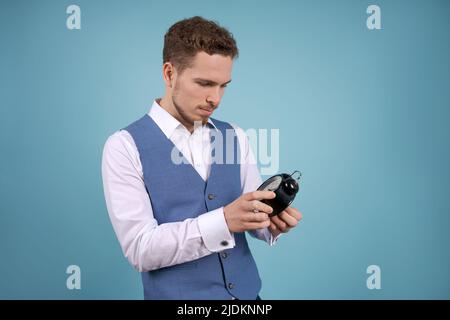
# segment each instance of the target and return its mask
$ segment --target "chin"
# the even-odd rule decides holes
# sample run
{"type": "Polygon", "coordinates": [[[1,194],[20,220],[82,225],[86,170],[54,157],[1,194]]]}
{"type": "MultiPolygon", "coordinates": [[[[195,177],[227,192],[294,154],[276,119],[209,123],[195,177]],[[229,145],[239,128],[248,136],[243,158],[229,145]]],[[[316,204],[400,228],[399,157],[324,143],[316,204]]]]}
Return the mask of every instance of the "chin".
{"type": "Polygon", "coordinates": [[[192,123],[199,122],[205,123],[206,122],[208,118],[206,117],[204,117],[196,115],[197,116],[192,117],[191,120],[192,123]]]}
{"type": "Polygon", "coordinates": [[[209,118],[211,116],[199,114],[195,114],[194,116],[193,114],[193,118],[196,120],[194,121],[201,121],[209,118]]]}
{"type": "Polygon", "coordinates": [[[202,118],[196,121],[202,122],[202,124],[206,124],[208,121],[209,117],[206,117],[202,118]]]}

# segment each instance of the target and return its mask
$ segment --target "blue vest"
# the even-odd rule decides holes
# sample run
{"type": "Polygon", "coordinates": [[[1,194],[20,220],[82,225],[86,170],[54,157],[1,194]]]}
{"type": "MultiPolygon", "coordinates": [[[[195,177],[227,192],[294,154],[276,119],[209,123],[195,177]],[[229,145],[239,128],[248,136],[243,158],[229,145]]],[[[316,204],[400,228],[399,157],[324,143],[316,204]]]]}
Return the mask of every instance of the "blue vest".
{"type": "MultiPolygon", "coordinates": [[[[240,166],[238,159],[239,144],[233,128],[227,123],[213,119],[214,124],[221,131],[223,139],[223,164],[212,163],[208,179],[206,183],[191,164],[184,160],[182,164],[174,164],[170,156],[175,145],[164,134],[151,117],[146,115],[124,129],[131,134],[137,147],[142,165],[145,185],[152,205],[154,216],[159,224],[181,221],[197,217],[202,214],[229,204],[241,195],[240,166]],[[231,165],[226,159],[227,139],[233,139],[235,160],[231,165]],[[232,135],[226,133],[227,128],[232,135]]],[[[188,262],[147,272],[141,272],[145,299],[175,299],[184,300],[205,299],[228,299],[233,298],[255,300],[261,288],[261,282],[256,265],[251,253],[244,233],[234,233],[235,247],[188,262]]]]}

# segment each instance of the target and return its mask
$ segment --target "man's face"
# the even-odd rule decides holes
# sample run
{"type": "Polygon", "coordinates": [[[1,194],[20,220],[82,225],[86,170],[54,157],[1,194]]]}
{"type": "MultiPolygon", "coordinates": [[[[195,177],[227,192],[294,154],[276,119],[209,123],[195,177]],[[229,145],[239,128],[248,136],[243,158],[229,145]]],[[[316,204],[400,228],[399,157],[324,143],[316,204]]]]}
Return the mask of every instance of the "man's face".
{"type": "Polygon", "coordinates": [[[225,90],[226,85],[231,81],[231,74],[233,62],[232,58],[217,54],[210,55],[204,52],[199,52],[193,59],[191,67],[186,68],[180,75],[177,71],[174,80],[174,86],[172,94],[172,101],[182,123],[186,126],[192,126],[197,120],[205,124],[214,111],[218,107],[225,90]]]}

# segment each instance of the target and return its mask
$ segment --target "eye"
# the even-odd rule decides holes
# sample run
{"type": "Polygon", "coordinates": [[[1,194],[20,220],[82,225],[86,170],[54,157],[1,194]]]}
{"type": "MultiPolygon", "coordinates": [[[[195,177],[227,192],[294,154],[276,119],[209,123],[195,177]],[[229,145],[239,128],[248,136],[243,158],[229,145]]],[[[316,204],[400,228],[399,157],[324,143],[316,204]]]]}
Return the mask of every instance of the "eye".
{"type": "Polygon", "coordinates": [[[200,82],[198,84],[203,87],[211,87],[212,85],[213,84],[200,82]]]}

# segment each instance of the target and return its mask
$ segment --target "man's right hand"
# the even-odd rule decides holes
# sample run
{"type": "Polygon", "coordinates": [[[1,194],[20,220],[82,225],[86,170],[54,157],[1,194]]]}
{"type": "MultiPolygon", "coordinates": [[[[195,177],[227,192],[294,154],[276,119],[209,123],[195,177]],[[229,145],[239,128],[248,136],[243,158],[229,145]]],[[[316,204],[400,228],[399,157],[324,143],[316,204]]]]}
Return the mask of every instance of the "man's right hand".
{"type": "Polygon", "coordinates": [[[231,203],[224,207],[224,216],[229,229],[232,232],[241,232],[269,227],[270,221],[268,214],[272,213],[273,209],[268,205],[260,201],[264,199],[271,199],[275,198],[275,193],[271,191],[256,191],[244,194],[231,203]]]}

